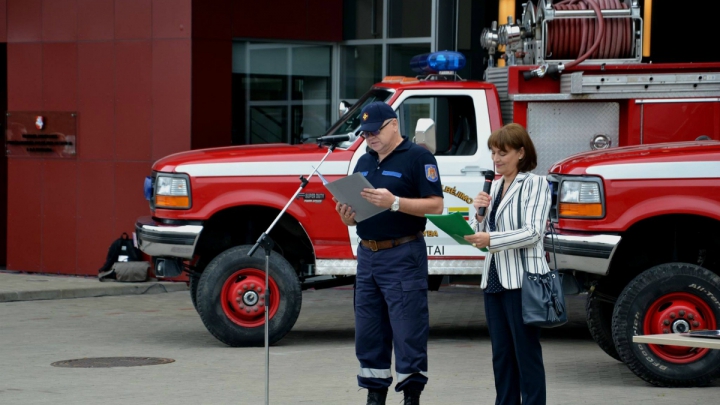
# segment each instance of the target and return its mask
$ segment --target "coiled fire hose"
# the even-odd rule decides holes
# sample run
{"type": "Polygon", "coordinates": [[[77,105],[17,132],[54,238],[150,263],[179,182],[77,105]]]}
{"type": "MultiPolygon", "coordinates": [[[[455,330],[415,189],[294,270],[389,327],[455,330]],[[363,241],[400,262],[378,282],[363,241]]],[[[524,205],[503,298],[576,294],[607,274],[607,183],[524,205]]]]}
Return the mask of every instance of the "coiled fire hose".
{"type": "Polygon", "coordinates": [[[558,73],[565,69],[572,67],[590,58],[609,59],[626,57],[632,54],[632,22],[626,18],[603,19],[601,9],[627,9],[627,5],[618,0],[563,0],[554,5],[555,10],[582,10],[593,9],[598,19],[579,18],[573,19],[561,19],[548,22],[547,31],[547,55],[555,59],[576,59],[564,65],[544,65],[526,75],[528,79],[532,77],[543,76],[547,73],[558,73]]]}
{"type": "Polygon", "coordinates": [[[601,13],[601,9],[627,9],[627,5],[618,0],[564,0],[554,5],[556,10],[585,10],[591,8],[595,11],[598,19],[569,19],[552,21],[548,26],[548,53],[552,55],[553,59],[568,59],[577,57],[577,59],[566,64],[565,69],[574,66],[590,57],[594,58],[605,59],[621,58],[631,54],[632,42],[632,28],[630,19],[622,18],[604,19],[601,13]]]}

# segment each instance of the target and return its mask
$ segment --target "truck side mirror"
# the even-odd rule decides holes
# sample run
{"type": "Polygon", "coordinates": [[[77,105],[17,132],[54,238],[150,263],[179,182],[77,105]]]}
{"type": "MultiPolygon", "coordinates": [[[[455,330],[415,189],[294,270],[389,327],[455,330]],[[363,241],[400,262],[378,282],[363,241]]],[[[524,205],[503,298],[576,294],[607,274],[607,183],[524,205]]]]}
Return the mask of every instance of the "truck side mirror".
{"type": "Polygon", "coordinates": [[[434,155],[436,150],[436,131],[435,124],[434,120],[427,118],[420,118],[417,122],[414,139],[413,140],[414,143],[427,149],[434,155]]]}
{"type": "Polygon", "coordinates": [[[352,105],[348,102],[344,100],[339,103],[339,113],[340,117],[341,117],[347,113],[352,105]]]}

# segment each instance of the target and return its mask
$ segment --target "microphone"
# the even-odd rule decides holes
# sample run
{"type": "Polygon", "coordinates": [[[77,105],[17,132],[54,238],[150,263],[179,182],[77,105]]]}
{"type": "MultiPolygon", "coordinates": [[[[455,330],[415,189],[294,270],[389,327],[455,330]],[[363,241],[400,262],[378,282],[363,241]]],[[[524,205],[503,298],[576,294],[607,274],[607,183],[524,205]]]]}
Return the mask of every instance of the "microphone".
{"type": "MultiPolygon", "coordinates": [[[[493,181],[495,177],[495,173],[493,171],[487,170],[489,171],[485,171],[485,176],[483,188],[483,192],[490,194],[490,188],[491,190],[492,181],[493,181]]],[[[483,217],[485,216],[486,210],[487,207],[481,207],[478,212],[478,216],[483,217]]]]}
{"type": "Polygon", "coordinates": [[[332,144],[336,144],[350,140],[350,134],[346,134],[344,135],[330,135],[317,138],[317,143],[320,144],[325,144],[329,145],[332,144]]]}

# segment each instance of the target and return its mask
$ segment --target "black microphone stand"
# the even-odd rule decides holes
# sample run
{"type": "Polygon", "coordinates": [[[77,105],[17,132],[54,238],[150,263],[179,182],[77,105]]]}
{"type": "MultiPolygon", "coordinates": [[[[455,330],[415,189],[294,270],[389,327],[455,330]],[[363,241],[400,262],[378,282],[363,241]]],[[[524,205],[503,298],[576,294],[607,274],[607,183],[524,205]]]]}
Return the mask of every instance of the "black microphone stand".
{"type": "MultiPolygon", "coordinates": [[[[328,151],[309,175],[307,179],[301,175],[300,178],[301,185],[296,191],[281,211],[267,229],[266,231],[261,234],[256,243],[248,252],[248,256],[253,256],[257,249],[262,246],[265,252],[265,294],[264,298],[265,320],[265,369],[266,373],[265,380],[265,405],[269,405],[269,308],[270,299],[269,276],[269,258],[274,246],[274,243],[269,234],[279,220],[299,194],[304,188],[315,173],[317,173],[320,166],[334,150],[340,141],[333,141],[328,143],[328,151]]],[[[323,143],[319,143],[318,147],[321,147],[323,143]]]]}

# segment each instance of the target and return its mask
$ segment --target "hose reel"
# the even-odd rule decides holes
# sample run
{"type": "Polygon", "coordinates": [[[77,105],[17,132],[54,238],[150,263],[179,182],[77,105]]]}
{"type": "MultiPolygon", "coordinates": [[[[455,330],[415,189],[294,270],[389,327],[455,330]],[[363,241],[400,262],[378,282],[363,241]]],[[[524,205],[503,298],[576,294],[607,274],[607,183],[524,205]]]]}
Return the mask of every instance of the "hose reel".
{"type": "Polygon", "coordinates": [[[494,55],[497,48],[501,45],[505,46],[504,58],[508,66],[521,65],[542,65],[534,71],[534,76],[542,76],[549,71],[561,72],[565,69],[581,63],[598,64],[640,63],[642,56],[642,22],[638,0],[562,0],[553,4],[552,0],[541,0],[536,8],[531,0],[523,4],[522,18],[513,23],[513,19],[510,15],[506,24],[498,27],[497,22],[493,22],[491,28],[483,30],[481,37],[481,46],[489,51],[488,67],[495,67],[494,55]]]}

